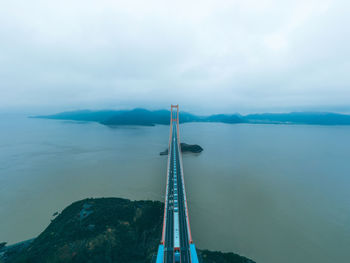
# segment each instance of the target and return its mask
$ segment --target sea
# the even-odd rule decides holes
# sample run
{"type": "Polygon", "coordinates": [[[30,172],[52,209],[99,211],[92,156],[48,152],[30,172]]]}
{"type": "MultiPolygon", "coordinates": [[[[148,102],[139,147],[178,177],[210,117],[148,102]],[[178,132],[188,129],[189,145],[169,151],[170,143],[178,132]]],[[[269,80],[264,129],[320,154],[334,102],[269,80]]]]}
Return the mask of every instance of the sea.
{"type": "MultiPolygon", "coordinates": [[[[197,248],[237,253],[252,259],[259,263],[311,263],[350,262],[350,126],[287,125],[202,123],[180,124],[180,137],[182,142],[200,145],[204,150],[201,154],[183,153],[184,173],[192,234],[197,248]]],[[[164,201],[167,157],[158,154],[167,148],[170,126],[158,125],[153,127],[133,126],[107,126],[92,122],[83,122],[29,118],[25,115],[0,114],[0,242],[11,244],[35,237],[49,225],[55,212],[60,212],[74,201],[92,197],[120,197],[136,200],[155,200],[164,201]]]]}

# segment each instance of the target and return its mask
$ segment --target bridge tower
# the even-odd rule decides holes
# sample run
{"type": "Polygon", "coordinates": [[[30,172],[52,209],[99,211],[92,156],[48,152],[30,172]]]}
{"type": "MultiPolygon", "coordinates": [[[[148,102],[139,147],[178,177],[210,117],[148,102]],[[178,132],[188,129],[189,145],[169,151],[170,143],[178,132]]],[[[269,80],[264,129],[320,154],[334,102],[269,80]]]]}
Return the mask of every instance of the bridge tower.
{"type": "Polygon", "coordinates": [[[178,125],[179,123],[179,108],[178,104],[176,105],[171,105],[171,124],[174,122],[172,121],[176,121],[178,125]]]}

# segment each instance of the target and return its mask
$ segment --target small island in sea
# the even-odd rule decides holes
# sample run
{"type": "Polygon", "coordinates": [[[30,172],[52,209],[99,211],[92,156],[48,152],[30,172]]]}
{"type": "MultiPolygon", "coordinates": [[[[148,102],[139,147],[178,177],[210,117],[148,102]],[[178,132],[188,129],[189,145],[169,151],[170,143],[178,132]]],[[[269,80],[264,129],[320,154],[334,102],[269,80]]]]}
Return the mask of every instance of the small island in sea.
{"type": "MultiPolygon", "coordinates": [[[[158,201],[132,201],[120,198],[91,198],[75,202],[56,215],[48,227],[36,238],[10,246],[5,246],[3,242],[0,251],[0,263],[55,263],[59,262],[96,263],[107,262],[130,263],[150,263],[154,262],[157,249],[161,236],[164,205],[158,201]]],[[[254,263],[254,261],[233,253],[223,253],[197,249],[203,263],[254,263]]]]}
{"type": "MultiPolygon", "coordinates": [[[[186,152],[195,153],[201,153],[203,150],[204,149],[200,146],[196,144],[190,145],[192,144],[180,143],[181,151],[181,152],[186,153],[186,152]]],[[[164,150],[166,151],[160,152],[160,155],[168,155],[168,149],[164,150]]]]}

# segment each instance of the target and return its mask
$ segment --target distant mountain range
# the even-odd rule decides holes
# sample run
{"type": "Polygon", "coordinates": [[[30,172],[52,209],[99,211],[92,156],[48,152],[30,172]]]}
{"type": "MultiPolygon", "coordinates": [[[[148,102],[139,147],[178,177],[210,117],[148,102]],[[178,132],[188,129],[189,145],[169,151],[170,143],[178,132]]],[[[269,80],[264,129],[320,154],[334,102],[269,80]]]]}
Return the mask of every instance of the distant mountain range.
{"type": "MultiPolygon", "coordinates": [[[[303,112],[281,113],[275,113],[253,114],[243,116],[239,114],[220,114],[205,116],[201,116],[181,111],[179,119],[180,123],[197,122],[216,122],[233,124],[236,123],[273,124],[299,124],[322,125],[350,125],[350,115],[325,112],[303,112]]],[[[152,126],[159,124],[168,125],[170,121],[170,111],[166,110],[159,110],[153,111],[137,108],[139,109],[127,110],[103,110],[97,111],[85,110],[65,112],[52,115],[35,116],[35,118],[41,118],[67,120],[84,121],[91,121],[98,122],[105,125],[135,125],[152,126]]]]}

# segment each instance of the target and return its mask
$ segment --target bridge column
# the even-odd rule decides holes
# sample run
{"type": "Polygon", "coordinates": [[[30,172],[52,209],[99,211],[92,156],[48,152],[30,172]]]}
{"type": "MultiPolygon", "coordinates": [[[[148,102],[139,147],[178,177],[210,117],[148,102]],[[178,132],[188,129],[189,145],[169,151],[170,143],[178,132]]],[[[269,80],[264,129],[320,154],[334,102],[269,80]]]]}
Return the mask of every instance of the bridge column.
{"type": "Polygon", "coordinates": [[[156,263],[163,263],[164,261],[164,245],[160,244],[162,245],[159,245],[158,250],[156,261],[156,263]]]}
{"type": "Polygon", "coordinates": [[[190,244],[190,251],[191,263],[198,263],[199,261],[198,262],[198,257],[196,251],[195,244],[191,243],[193,244],[190,244]]]}

